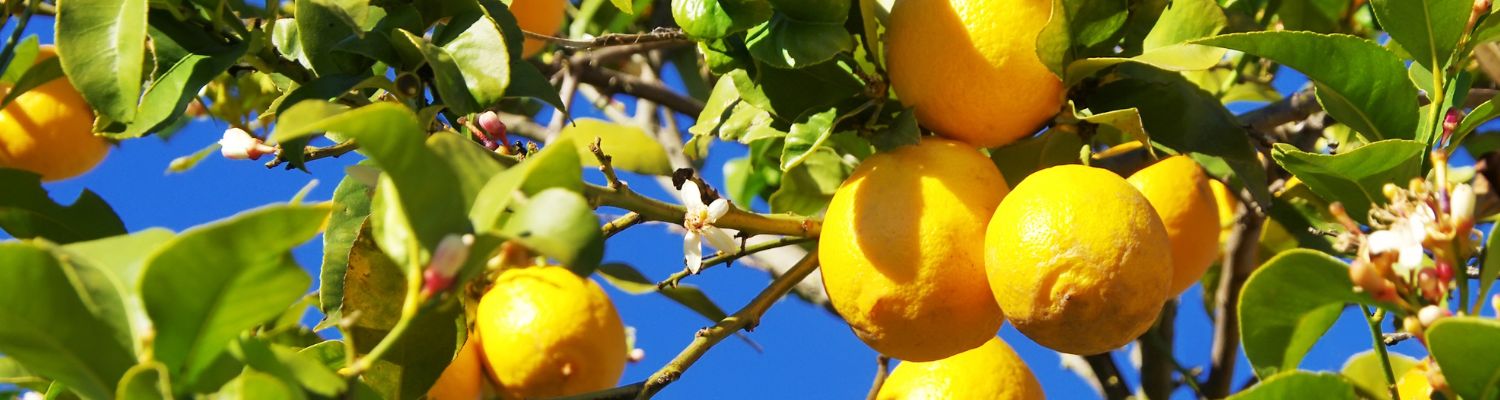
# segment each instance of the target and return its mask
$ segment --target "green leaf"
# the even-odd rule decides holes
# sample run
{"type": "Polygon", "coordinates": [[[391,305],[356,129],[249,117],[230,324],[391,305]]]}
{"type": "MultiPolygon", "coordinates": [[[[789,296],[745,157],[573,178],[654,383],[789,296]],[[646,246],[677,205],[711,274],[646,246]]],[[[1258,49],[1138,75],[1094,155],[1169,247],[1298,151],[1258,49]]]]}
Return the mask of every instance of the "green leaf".
{"type": "Polygon", "coordinates": [[[1357,399],[1354,385],[1343,378],[1339,375],[1331,373],[1315,373],[1303,371],[1289,371],[1268,378],[1249,389],[1229,397],[1234,400],[1263,400],[1299,398],[1335,400],[1343,399],[1352,400],[1357,399]]]}
{"type": "Polygon", "coordinates": [[[1495,340],[1500,334],[1500,322],[1490,318],[1470,317],[1454,317],[1441,319],[1426,330],[1426,338],[1432,356],[1436,361],[1449,385],[1461,398],[1473,400],[1491,400],[1500,398],[1500,341],[1495,340]]]}
{"type": "Polygon", "coordinates": [[[628,15],[634,15],[634,11],[633,6],[631,0],[610,0],[610,3],[619,10],[624,13],[628,15]]]}
{"type": "Polygon", "coordinates": [[[1024,139],[991,151],[991,157],[1001,172],[1010,187],[1014,187],[1033,172],[1052,166],[1079,162],[1079,151],[1084,144],[1080,135],[1054,130],[1049,130],[1037,137],[1024,139]]]}
{"type": "Polygon", "coordinates": [[[1224,55],[1225,50],[1199,45],[1189,44],[1185,42],[1215,35],[1227,25],[1227,19],[1218,4],[1211,0],[1177,0],[1164,10],[1154,26],[1143,40],[1143,54],[1128,58],[1110,57],[1083,59],[1068,63],[1066,73],[1068,80],[1064,85],[1071,86],[1100,70],[1120,63],[1132,61],[1148,64],[1162,69],[1180,71],[1208,69],[1217,64],[1224,55]]]}
{"type": "Polygon", "coordinates": [[[247,370],[227,384],[214,397],[229,399],[287,399],[291,400],[304,399],[305,395],[302,391],[286,382],[272,375],[252,370],[247,370]]]}
{"type": "MultiPolygon", "coordinates": [[[[361,152],[372,158],[392,181],[412,232],[425,250],[434,249],[445,235],[469,231],[462,199],[451,194],[459,187],[458,178],[445,162],[425,146],[426,131],[415,115],[402,105],[391,102],[381,102],[346,111],[342,107],[311,100],[294,105],[283,114],[271,136],[272,141],[283,142],[301,137],[311,136],[320,131],[334,131],[351,138],[359,144],[361,152]]],[[[404,262],[407,255],[403,254],[397,257],[404,262]]]]}
{"type": "Polygon", "coordinates": [[[1088,0],[1074,1],[1052,0],[1052,12],[1048,22],[1037,38],[1036,53],[1045,66],[1060,78],[1067,78],[1064,68],[1075,60],[1089,57],[1102,48],[1112,47],[1110,40],[1126,21],[1129,14],[1126,0],[1088,0]]]}
{"type": "Polygon", "coordinates": [[[1277,144],[1273,149],[1272,158],[1284,168],[1300,179],[1314,192],[1330,202],[1341,202],[1356,221],[1363,221],[1372,208],[1387,203],[1382,188],[1387,182],[1401,185],[1413,178],[1421,175],[1421,159],[1426,146],[1419,142],[1404,140],[1386,140],[1368,144],[1349,152],[1335,155],[1326,155],[1303,152],[1288,144],[1277,144]]]}
{"type": "Polygon", "coordinates": [[[145,260],[166,242],[176,235],[170,231],[160,228],[151,228],[134,233],[75,243],[51,249],[78,280],[83,283],[93,297],[102,303],[114,303],[106,298],[113,296],[120,297],[119,307],[124,323],[120,324],[121,342],[129,344],[131,333],[144,334],[152,329],[144,309],[139,300],[139,287],[145,260]]]}
{"type": "Polygon", "coordinates": [[[767,21],[772,15],[772,7],[764,0],[672,0],[671,9],[673,18],[688,36],[701,40],[724,38],[734,33],[741,32],[767,21]]]}
{"type": "Polygon", "coordinates": [[[780,188],[767,199],[773,213],[792,213],[800,215],[816,215],[825,208],[838,187],[850,172],[850,168],[844,165],[840,157],[829,148],[810,153],[804,162],[796,167],[786,171],[781,177],[780,188]]]}
{"type": "Polygon", "coordinates": [[[696,136],[707,136],[719,131],[725,120],[733,116],[737,105],[740,104],[740,95],[732,79],[719,79],[716,83],[705,103],[704,108],[697,117],[695,124],[687,130],[696,136]]]}
{"type": "Polygon", "coordinates": [[[173,399],[172,388],[165,369],[159,362],[148,362],[132,366],[122,377],[118,385],[115,398],[122,400],[150,400],[173,399]]]}
{"type": "Polygon", "coordinates": [[[468,216],[478,232],[494,232],[500,230],[510,214],[509,205],[518,191],[526,195],[534,195],[549,188],[560,188],[579,193],[583,190],[580,157],[571,139],[560,138],[539,152],[530,156],[524,161],[491,178],[480,191],[468,216]]]}
{"type": "Polygon", "coordinates": [[[1460,145],[1467,136],[1485,123],[1500,117],[1500,105],[1495,104],[1492,98],[1473,108],[1462,120],[1458,128],[1453,133],[1449,143],[1449,147],[1460,145]]]}
{"type": "Polygon", "coordinates": [[[546,75],[542,74],[533,64],[518,58],[512,58],[510,68],[511,78],[506,90],[506,97],[529,97],[541,100],[559,110],[567,111],[568,107],[561,99],[558,88],[552,86],[546,75]]]}
{"type": "MultiPolygon", "coordinates": [[[[1369,350],[1350,357],[1343,366],[1340,372],[1346,379],[1360,388],[1365,393],[1374,396],[1376,400],[1390,399],[1385,372],[1379,354],[1374,350],[1369,350]]],[[[1408,370],[1416,365],[1419,361],[1410,357],[1395,353],[1389,353],[1388,357],[1395,377],[1399,378],[1408,370]]]]}
{"type": "Polygon", "coordinates": [[[838,109],[832,108],[827,110],[814,114],[799,122],[793,124],[786,137],[786,143],[782,154],[781,169],[786,172],[801,164],[823,147],[824,144],[832,134],[838,115],[838,109]]]}
{"type": "Polygon", "coordinates": [[[233,66],[247,50],[249,43],[241,41],[226,45],[205,38],[201,30],[184,23],[169,21],[152,23],[151,37],[155,46],[179,48],[184,51],[182,57],[169,66],[159,66],[166,70],[150,84],[140,101],[139,108],[133,120],[127,122],[123,132],[107,135],[114,138],[133,138],[160,131],[168,127],[181,116],[187,107],[197,96],[200,89],[233,66]]]}
{"type": "Polygon", "coordinates": [[[1286,30],[1303,31],[1310,31],[1322,33],[1329,33],[1341,30],[1344,12],[1350,9],[1351,0],[1306,0],[1298,1],[1283,2],[1277,13],[1286,30]]]}
{"type": "Polygon", "coordinates": [[[605,281],[621,291],[635,295],[654,293],[658,293],[696,312],[710,321],[716,322],[724,319],[727,315],[724,310],[711,300],[697,287],[685,284],[680,284],[663,288],[658,288],[656,283],[652,282],[637,270],[629,265],[620,263],[606,263],[599,267],[598,272],[605,281]]]}
{"type": "Polygon", "coordinates": [[[484,13],[472,13],[456,16],[441,30],[441,36],[434,37],[434,43],[441,47],[442,53],[427,51],[428,60],[434,69],[447,68],[446,63],[452,63],[462,77],[461,85],[475,102],[476,109],[467,110],[460,107],[453,107],[455,111],[461,114],[473,113],[496,104],[503,98],[511,78],[510,59],[505,40],[494,20],[484,13]],[[442,60],[443,56],[451,57],[451,60],[442,60]]]}
{"type": "Polygon", "coordinates": [[[363,20],[351,24],[350,17],[360,0],[344,0],[328,1],[316,0],[294,2],[294,12],[298,39],[303,57],[308,61],[305,65],[318,75],[345,75],[366,72],[373,61],[354,53],[339,51],[344,41],[354,38],[360,33],[358,25],[363,20]]]}
{"type": "Polygon", "coordinates": [[[1397,56],[1374,42],[1353,36],[1280,31],[1231,34],[1199,40],[1194,43],[1228,48],[1267,58],[1302,72],[1316,84],[1318,99],[1330,116],[1375,140],[1399,138],[1411,139],[1417,136],[1417,91],[1407,78],[1404,64],[1397,56]]]}
{"type": "Polygon", "coordinates": [[[126,233],[125,227],[113,210],[101,197],[85,188],[70,206],[63,206],[51,200],[41,183],[40,176],[30,172],[14,169],[0,168],[0,186],[7,189],[0,193],[0,227],[13,237],[26,239],[41,237],[57,243],[68,243],[106,237],[126,233]]]}
{"type": "Polygon", "coordinates": [[[327,366],[319,359],[288,347],[270,343],[258,338],[242,338],[238,343],[238,350],[242,359],[248,367],[277,377],[286,382],[296,382],[309,391],[321,396],[334,397],[346,391],[347,385],[344,379],[327,366]]]}
{"type": "Polygon", "coordinates": [[[92,299],[84,296],[54,255],[38,247],[18,242],[2,242],[0,246],[0,309],[7,310],[0,314],[0,325],[7,328],[0,331],[0,352],[19,362],[32,372],[64,384],[82,397],[103,399],[113,397],[115,385],[136,360],[128,346],[112,339],[127,333],[117,331],[115,326],[92,299]]]}
{"type": "Polygon", "coordinates": [[[55,33],[58,55],[64,70],[72,83],[95,110],[111,120],[126,123],[134,120],[141,91],[147,31],[147,0],[74,0],[57,3],[55,33]]]}
{"type": "Polygon", "coordinates": [[[142,300],[155,328],[154,354],[174,378],[187,384],[197,381],[210,365],[241,332],[274,318],[300,298],[312,282],[291,257],[290,250],[311,239],[320,231],[329,211],[328,206],[295,206],[287,205],[252,210],[226,220],[188,230],[165,244],[146,261],[140,286],[142,300]]]}
{"type": "Polygon", "coordinates": [[[793,121],[814,110],[821,111],[847,100],[861,92],[865,85],[838,61],[831,61],[795,70],[768,68],[759,69],[757,78],[752,79],[750,75],[742,70],[729,73],[724,78],[732,79],[744,101],[757,108],[771,112],[782,120],[793,121]]]}
{"type": "Polygon", "coordinates": [[[506,223],[501,232],[544,256],[555,259],[580,276],[588,276],[596,269],[602,257],[604,244],[598,220],[586,199],[576,192],[557,188],[542,191],[531,198],[528,203],[520,207],[506,223]]]}
{"type": "Polygon", "coordinates": [[[34,35],[30,35],[17,44],[13,51],[9,64],[4,66],[4,72],[0,74],[0,84],[13,85],[12,91],[17,90],[14,86],[29,69],[35,64],[40,48],[38,36],[34,35]],[[25,69],[18,66],[27,66],[25,69]]]}
{"type": "Polygon", "coordinates": [[[404,30],[398,30],[399,35],[393,35],[392,40],[397,49],[407,54],[402,57],[420,60],[432,69],[433,84],[443,104],[458,114],[470,114],[482,111],[482,106],[468,89],[464,71],[460,68],[453,55],[443,48],[427,42],[423,37],[404,30]]]}
{"type": "Polygon", "coordinates": [[[656,139],[637,126],[617,124],[593,118],[581,118],[563,128],[558,138],[566,138],[576,146],[582,165],[597,166],[599,162],[588,147],[597,139],[602,141],[601,148],[612,160],[613,167],[621,170],[654,175],[670,175],[673,170],[670,160],[665,150],[656,139]]]}
{"type": "MultiPolygon", "coordinates": [[[[4,108],[21,95],[56,79],[65,77],[58,59],[54,57],[43,60],[25,69],[10,68],[6,71],[23,71],[15,83],[0,102],[0,108],[4,108]]],[[[13,61],[12,65],[16,65],[13,61]]]]}
{"type": "Polygon", "coordinates": [[[439,131],[431,134],[427,140],[427,146],[440,158],[447,162],[458,178],[459,186],[457,193],[464,202],[464,210],[472,207],[475,197],[482,187],[495,175],[505,169],[498,160],[496,154],[486,149],[472,140],[453,132],[439,131]]]}
{"type": "Polygon", "coordinates": [[[1480,276],[1479,274],[1478,298],[1475,302],[1479,302],[1486,297],[1497,278],[1500,278],[1500,253],[1500,239],[1492,228],[1487,237],[1482,257],[1480,276]],[[1496,254],[1493,258],[1491,254],[1496,254]]]}
{"type": "Polygon", "coordinates": [[[1330,328],[1348,302],[1377,306],[1368,294],[1356,293],[1345,263],[1331,256],[1311,250],[1295,249],[1280,254],[1265,263],[1248,278],[1241,293],[1238,305],[1241,324],[1240,331],[1246,356],[1258,377],[1271,377],[1279,372],[1295,370],[1314,343],[1330,328]]]}
{"type": "Polygon", "coordinates": [[[1457,45],[1473,6],[1473,1],[1461,0],[1372,0],[1371,5],[1382,29],[1413,56],[1414,61],[1432,71],[1444,70],[1457,45]]]}
{"type": "MultiPolygon", "coordinates": [[[[854,44],[853,37],[845,30],[843,18],[836,21],[811,21],[798,19],[777,13],[771,20],[750,33],[747,42],[748,50],[753,57],[769,67],[787,69],[800,68],[829,61],[839,54],[853,50],[854,44]]],[[[840,16],[847,17],[847,11],[840,16]]]]}
{"type": "Polygon", "coordinates": [[[1271,198],[1263,170],[1248,136],[1238,119],[1222,106],[1218,99],[1197,87],[1179,74],[1137,64],[1124,64],[1115,69],[1113,74],[1118,78],[1101,86],[1080,105],[1097,114],[1133,108],[1137,109],[1144,127],[1155,147],[1169,149],[1178,154],[1188,154],[1204,158],[1199,160],[1213,176],[1229,180],[1234,188],[1247,187],[1260,205],[1269,206],[1271,198]]]}
{"type": "Polygon", "coordinates": [[[850,13],[852,2],[848,0],[826,0],[816,1],[794,0],[768,0],[776,11],[796,20],[815,22],[844,24],[850,13]]]}
{"type": "Polygon", "coordinates": [[[348,268],[351,247],[358,233],[370,214],[371,200],[373,189],[352,176],[346,176],[335,189],[330,203],[331,209],[328,225],[323,236],[323,258],[320,270],[320,308],[330,319],[339,317],[338,313],[342,307],[345,274],[348,268]]]}

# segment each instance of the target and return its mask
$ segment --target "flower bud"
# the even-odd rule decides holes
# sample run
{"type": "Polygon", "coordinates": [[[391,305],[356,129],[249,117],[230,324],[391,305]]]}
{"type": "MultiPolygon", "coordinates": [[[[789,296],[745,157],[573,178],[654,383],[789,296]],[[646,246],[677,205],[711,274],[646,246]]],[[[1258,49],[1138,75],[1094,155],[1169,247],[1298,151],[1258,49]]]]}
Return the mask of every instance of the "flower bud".
{"type": "Polygon", "coordinates": [[[1421,337],[1423,330],[1419,319],[1415,316],[1408,316],[1403,319],[1403,331],[1410,333],[1414,336],[1421,337]]]}
{"type": "Polygon", "coordinates": [[[1453,189],[1451,195],[1451,224],[1457,228],[1455,235],[1467,236],[1474,223],[1473,216],[1476,199],[1475,193],[1470,185],[1466,184],[1458,184],[1453,189]]]}
{"type": "Polygon", "coordinates": [[[1448,312],[1440,307],[1433,305],[1428,305],[1420,310],[1418,313],[1419,322],[1424,326],[1430,326],[1440,318],[1447,316],[1448,312]]]}
{"type": "Polygon", "coordinates": [[[1442,125],[1444,138],[1446,138],[1454,132],[1459,125],[1462,114],[1457,108],[1450,108],[1445,115],[1445,117],[1442,125]]]}
{"type": "Polygon", "coordinates": [[[475,237],[471,234],[459,235],[449,234],[442,239],[423,273],[424,285],[423,290],[424,298],[448,289],[467,257],[475,237]]]}
{"type": "Polygon", "coordinates": [[[1384,196],[1388,199],[1394,199],[1400,195],[1400,187],[1392,183],[1387,183],[1382,186],[1382,192],[1384,196]]]}
{"type": "Polygon", "coordinates": [[[244,130],[237,128],[231,128],[226,130],[218,143],[221,147],[221,155],[229,159],[242,160],[249,159],[254,160],[265,154],[275,153],[276,149],[263,143],[260,139],[254,137],[244,130]]]}
{"type": "Polygon", "coordinates": [[[642,361],[646,355],[645,351],[640,348],[634,348],[629,352],[628,356],[628,360],[633,363],[636,363],[642,361]]]}
{"type": "Polygon", "coordinates": [[[1369,293],[1373,295],[1378,293],[1385,287],[1385,280],[1380,274],[1369,262],[1361,260],[1357,260],[1349,266],[1349,272],[1351,280],[1355,285],[1356,292],[1362,292],[1369,293]]]}
{"type": "Polygon", "coordinates": [[[1436,277],[1440,282],[1451,282],[1454,276],[1454,269],[1451,263],[1445,260],[1440,260],[1436,262],[1436,267],[1434,268],[1436,277]]]}
{"type": "Polygon", "coordinates": [[[1427,268],[1420,271],[1418,275],[1418,285],[1421,290],[1422,296],[1426,299],[1433,302],[1437,302],[1441,300],[1443,294],[1441,288],[1440,282],[1437,277],[1436,273],[1433,269],[1427,268]]]}

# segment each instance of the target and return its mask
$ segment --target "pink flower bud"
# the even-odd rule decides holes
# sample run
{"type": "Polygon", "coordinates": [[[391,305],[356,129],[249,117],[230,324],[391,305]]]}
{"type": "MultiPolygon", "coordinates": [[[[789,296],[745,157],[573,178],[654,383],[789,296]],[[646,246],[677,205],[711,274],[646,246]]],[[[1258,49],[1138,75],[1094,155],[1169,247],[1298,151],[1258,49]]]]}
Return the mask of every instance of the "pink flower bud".
{"type": "Polygon", "coordinates": [[[474,236],[470,234],[461,235],[449,234],[442,239],[423,273],[424,284],[423,293],[425,298],[448,289],[462,266],[468,257],[469,251],[474,241],[474,236]]]}
{"type": "Polygon", "coordinates": [[[1430,326],[1440,318],[1447,316],[1448,312],[1440,307],[1433,305],[1429,305],[1418,311],[1418,319],[1423,326],[1430,326]]]}
{"type": "Polygon", "coordinates": [[[643,360],[646,355],[645,351],[640,348],[635,348],[630,351],[628,356],[628,360],[633,363],[639,362],[643,360]]]}
{"type": "Polygon", "coordinates": [[[260,139],[239,128],[231,128],[226,130],[218,143],[221,147],[221,155],[229,159],[242,160],[248,159],[255,160],[265,154],[275,153],[276,149],[263,143],[260,139]]]}
{"type": "Polygon", "coordinates": [[[486,111],[478,116],[477,121],[480,128],[491,137],[502,143],[506,141],[507,127],[501,120],[500,116],[495,111],[486,111]]]}
{"type": "Polygon", "coordinates": [[[1451,223],[1458,229],[1455,233],[1456,236],[1467,237],[1469,231],[1472,227],[1474,223],[1473,214],[1476,200],[1476,196],[1471,186],[1467,184],[1458,184],[1453,189],[1451,195],[1451,223]]]}
{"type": "Polygon", "coordinates": [[[1435,270],[1436,278],[1442,282],[1450,282],[1454,276],[1454,269],[1451,264],[1451,263],[1445,260],[1439,260],[1436,264],[1435,270]]]}

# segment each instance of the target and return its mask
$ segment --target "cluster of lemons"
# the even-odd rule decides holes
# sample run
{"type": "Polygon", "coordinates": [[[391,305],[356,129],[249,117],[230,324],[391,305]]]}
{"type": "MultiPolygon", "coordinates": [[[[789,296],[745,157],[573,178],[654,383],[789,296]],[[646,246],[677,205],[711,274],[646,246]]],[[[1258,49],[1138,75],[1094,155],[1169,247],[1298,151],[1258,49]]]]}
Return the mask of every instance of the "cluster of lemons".
{"type": "Polygon", "coordinates": [[[1050,0],[901,0],[892,9],[887,39],[890,80],[902,102],[915,108],[920,123],[941,135],[867,158],[838,189],[828,209],[819,248],[823,280],[833,306],[862,341],[882,354],[903,360],[880,391],[879,398],[1042,398],[1041,387],[1025,364],[996,334],[1005,320],[1036,343],[1060,352],[1083,355],[1107,352],[1130,342],[1153,326],[1164,303],[1196,282],[1219,254],[1221,200],[1231,214],[1234,201],[1189,158],[1177,155],[1154,163],[1126,178],[1107,170],[1080,165],[1055,166],[1032,173],[1012,188],[980,147],[998,147],[1029,136],[1057,112],[1065,94],[1061,83],[1035,56],[1035,39],[1050,16],[1050,0]]]}

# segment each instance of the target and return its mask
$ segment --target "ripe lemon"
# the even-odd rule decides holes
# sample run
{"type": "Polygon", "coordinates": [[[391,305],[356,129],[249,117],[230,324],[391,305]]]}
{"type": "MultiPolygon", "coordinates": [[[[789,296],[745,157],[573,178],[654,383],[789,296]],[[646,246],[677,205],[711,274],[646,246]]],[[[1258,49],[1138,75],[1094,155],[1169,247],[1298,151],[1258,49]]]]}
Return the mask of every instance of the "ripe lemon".
{"type": "MultiPolygon", "coordinates": [[[[94,116],[90,107],[64,76],[27,91],[16,98],[0,112],[0,167],[23,169],[40,174],[44,181],[54,181],[75,177],[92,169],[102,161],[109,151],[109,144],[102,138],[93,135],[92,128],[94,116]]],[[[50,46],[44,46],[37,59],[55,57],[55,50],[50,46]]],[[[10,91],[8,87],[0,87],[0,98],[10,91]]]]}
{"type": "Polygon", "coordinates": [[[1173,263],[1172,270],[1173,277],[1169,295],[1174,297],[1195,283],[1219,255],[1220,212],[1213,192],[1209,185],[1210,180],[1195,161],[1188,157],[1179,155],[1164,159],[1133,174],[1127,180],[1144,195],[1156,211],[1165,226],[1171,245],[1173,263]]]}
{"type": "Polygon", "coordinates": [[[1222,248],[1235,222],[1237,211],[1238,201],[1235,195],[1222,183],[1216,180],[1210,180],[1209,185],[1216,202],[1220,224],[1219,242],[1222,248]]]}
{"type": "Polygon", "coordinates": [[[927,137],[919,143],[869,157],[852,174],[835,193],[827,211],[818,250],[824,284],[834,308],[865,343],[882,354],[908,361],[934,361],[974,348],[993,337],[1003,322],[1003,315],[986,287],[982,254],[984,224],[1009,189],[994,163],[966,143],[927,137]]]}
{"type": "Polygon", "coordinates": [[[1432,398],[1434,389],[1429,380],[1427,375],[1428,367],[1426,362],[1421,362],[1412,367],[1397,380],[1397,391],[1401,399],[1406,400],[1423,400],[1432,398]]]}
{"type": "Polygon", "coordinates": [[[1011,348],[998,338],[992,338],[981,346],[942,360],[930,362],[903,362],[896,367],[879,390],[877,398],[882,400],[947,399],[974,399],[997,400],[1022,399],[1045,399],[1040,385],[1030,369],[1011,348]]]}
{"type": "Polygon", "coordinates": [[[1064,89],[1061,81],[1044,66],[1035,54],[1035,41],[1050,17],[1051,0],[903,0],[896,3],[890,13],[887,37],[889,74],[892,86],[902,103],[914,107],[920,123],[942,135],[983,147],[1001,146],[1031,134],[1060,110],[1064,89]]]}
{"type": "Polygon", "coordinates": [[[482,398],[483,387],[482,352],[480,342],[476,336],[471,335],[463,346],[429,391],[427,396],[428,400],[470,400],[482,398]]]}
{"type": "MultiPolygon", "coordinates": [[[[522,30],[547,35],[554,35],[560,30],[563,24],[568,0],[514,0],[510,6],[510,10],[517,20],[517,24],[522,30]]],[[[523,43],[523,57],[529,58],[539,53],[545,47],[546,42],[536,39],[526,38],[523,43]]]]}
{"type": "Polygon", "coordinates": [[[1064,165],[1044,169],[1025,178],[1003,201],[991,219],[985,239],[988,276],[994,295],[1010,322],[1021,332],[1042,345],[1061,352],[1083,355],[1102,353],[1130,342],[1151,327],[1168,295],[1172,279],[1170,242],[1164,226],[1144,195],[1120,177],[1106,170],[1077,165],[1064,165]]]}
{"type": "Polygon", "coordinates": [[[502,272],[494,285],[481,299],[476,316],[476,329],[481,340],[485,363],[505,398],[530,398],[563,396],[605,389],[615,385],[623,372],[627,357],[625,330],[616,310],[603,290],[591,280],[577,276],[565,268],[550,266],[512,269],[502,272]]]}

